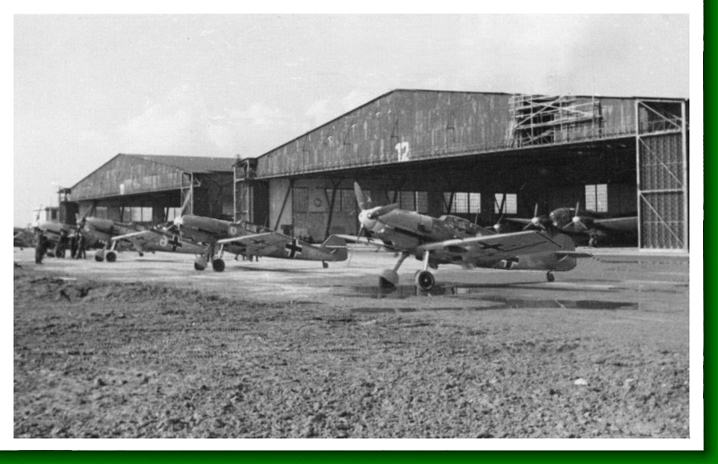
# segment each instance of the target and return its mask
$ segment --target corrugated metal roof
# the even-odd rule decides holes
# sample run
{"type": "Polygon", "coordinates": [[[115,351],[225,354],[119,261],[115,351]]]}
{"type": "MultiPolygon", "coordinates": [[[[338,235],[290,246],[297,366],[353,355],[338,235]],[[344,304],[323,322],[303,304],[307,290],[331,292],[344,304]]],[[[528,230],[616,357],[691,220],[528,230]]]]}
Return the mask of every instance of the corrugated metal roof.
{"type": "Polygon", "coordinates": [[[199,173],[204,172],[233,172],[233,165],[236,161],[236,158],[222,157],[192,157],[184,156],[162,155],[122,154],[121,155],[130,157],[139,158],[149,161],[163,164],[174,167],[187,172],[199,173]]]}

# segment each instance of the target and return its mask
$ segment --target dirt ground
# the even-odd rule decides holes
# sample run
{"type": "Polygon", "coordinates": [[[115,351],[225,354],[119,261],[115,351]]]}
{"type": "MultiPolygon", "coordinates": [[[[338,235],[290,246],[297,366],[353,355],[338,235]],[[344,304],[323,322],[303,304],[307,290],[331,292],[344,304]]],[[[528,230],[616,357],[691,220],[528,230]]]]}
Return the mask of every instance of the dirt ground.
{"type": "Polygon", "coordinates": [[[348,263],[332,263],[327,270],[314,263],[265,259],[254,263],[229,261],[225,273],[193,271],[191,256],[160,254],[143,257],[123,252],[115,264],[47,258],[43,265],[34,265],[31,250],[15,251],[14,296],[14,437],[277,437],[396,438],[445,437],[492,438],[689,437],[689,279],[687,258],[606,253],[547,283],[543,273],[473,270],[445,267],[436,273],[439,289],[431,294],[415,291],[411,279],[420,263],[407,261],[402,268],[400,289],[387,295],[376,290],[377,270],[394,265],[393,255],[356,250],[348,263]]]}

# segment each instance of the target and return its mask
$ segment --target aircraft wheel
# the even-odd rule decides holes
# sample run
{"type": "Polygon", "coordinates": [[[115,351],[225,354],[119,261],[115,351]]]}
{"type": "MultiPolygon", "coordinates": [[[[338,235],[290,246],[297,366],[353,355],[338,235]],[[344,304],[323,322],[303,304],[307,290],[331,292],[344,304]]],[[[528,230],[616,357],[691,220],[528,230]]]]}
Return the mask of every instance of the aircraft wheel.
{"type": "Polygon", "coordinates": [[[139,256],[142,257],[144,256],[144,253],[143,252],[139,252],[139,256]]]}
{"type": "Polygon", "coordinates": [[[200,256],[195,259],[194,266],[195,270],[200,271],[201,271],[205,270],[207,266],[207,262],[204,258],[200,256]]]}
{"type": "Polygon", "coordinates": [[[212,261],[212,266],[214,271],[219,272],[220,272],[224,271],[225,267],[225,262],[221,259],[216,259],[212,261]]]}
{"type": "Polygon", "coordinates": [[[95,261],[99,262],[103,262],[104,260],[104,252],[101,250],[100,250],[95,253],[95,261]]]}
{"type": "Polygon", "coordinates": [[[432,273],[428,271],[421,271],[416,275],[415,282],[422,290],[427,291],[433,288],[435,283],[435,279],[432,273]]]}
{"type": "Polygon", "coordinates": [[[554,282],[555,278],[555,276],[550,272],[548,272],[546,276],[547,281],[550,282],[554,282]]]}
{"type": "Polygon", "coordinates": [[[106,253],[106,257],[105,257],[108,263],[113,263],[116,261],[117,257],[117,253],[113,251],[110,251],[106,253]]]}
{"type": "Polygon", "coordinates": [[[328,263],[327,263],[323,261],[322,264],[323,268],[325,269],[329,267],[328,263]]]}
{"type": "Polygon", "coordinates": [[[379,286],[384,289],[391,289],[395,288],[399,281],[398,273],[392,269],[388,269],[383,271],[379,278],[379,286]]]}

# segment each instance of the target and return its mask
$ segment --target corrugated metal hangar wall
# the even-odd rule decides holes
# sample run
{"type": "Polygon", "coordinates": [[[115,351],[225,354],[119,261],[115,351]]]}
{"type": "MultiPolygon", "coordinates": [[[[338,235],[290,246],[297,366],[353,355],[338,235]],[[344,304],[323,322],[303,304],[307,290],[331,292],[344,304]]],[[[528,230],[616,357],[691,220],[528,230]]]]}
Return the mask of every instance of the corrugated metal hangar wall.
{"type": "Polygon", "coordinates": [[[91,211],[93,215],[121,222],[133,222],[156,224],[170,220],[177,214],[187,195],[192,194],[187,213],[232,220],[233,212],[233,165],[236,160],[232,158],[187,157],[155,155],[118,154],[69,189],[71,202],[79,203],[79,214],[83,215],[91,211]]]}
{"type": "Polygon", "coordinates": [[[397,200],[404,207],[437,216],[449,212],[486,224],[496,219],[500,199],[509,198],[510,214],[531,218],[536,203],[543,214],[562,206],[602,207],[608,215],[640,215],[638,245],[642,248],[687,250],[687,104],[686,100],[571,96],[517,95],[494,93],[395,90],[383,95],[255,159],[242,160],[235,170],[235,217],[319,240],[334,232],[355,233],[358,229],[352,184],[356,179],[378,204],[397,200]]]}

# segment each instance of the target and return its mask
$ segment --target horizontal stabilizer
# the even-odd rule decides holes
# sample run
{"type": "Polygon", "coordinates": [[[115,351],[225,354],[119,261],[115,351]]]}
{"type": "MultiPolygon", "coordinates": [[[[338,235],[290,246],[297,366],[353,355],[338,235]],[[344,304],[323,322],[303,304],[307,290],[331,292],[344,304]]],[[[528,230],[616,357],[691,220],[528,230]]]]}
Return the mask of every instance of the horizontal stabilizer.
{"type": "Polygon", "coordinates": [[[560,252],[556,252],[556,256],[560,258],[568,257],[577,258],[592,258],[593,256],[592,254],[583,252],[569,251],[558,251],[560,252]]]}

